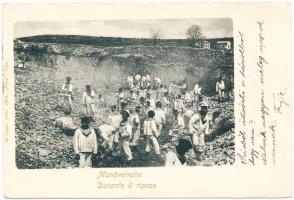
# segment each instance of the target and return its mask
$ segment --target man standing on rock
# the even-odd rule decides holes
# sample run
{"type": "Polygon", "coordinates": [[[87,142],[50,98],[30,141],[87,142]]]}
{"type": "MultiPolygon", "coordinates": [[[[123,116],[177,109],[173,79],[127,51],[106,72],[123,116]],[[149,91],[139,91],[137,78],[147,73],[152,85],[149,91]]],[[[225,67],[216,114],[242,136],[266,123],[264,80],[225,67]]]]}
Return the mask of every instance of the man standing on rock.
{"type": "Polygon", "coordinates": [[[192,105],[192,99],[193,101],[192,94],[188,91],[187,90],[184,94],[184,99],[186,108],[187,107],[191,107],[192,105]]]}
{"type": "Polygon", "coordinates": [[[79,159],[79,167],[82,168],[88,167],[92,167],[92,161],[91,159],[93,154],[97,154],[97,143],[96,134],[93,128],[90,127],[90,118],[88,117],[82,117],[81,120],[81,128],[79,128],[75,131],[74,140],[74,149],[75,153],[79,159]]]}
{"type": "Polygon", "coordinates": [[[125,95],[122,88],[119,88],[118,92],[115,96],[117,100],[117,108],[120,109],[121,109],[121,103],[125,101],[126,99],[125,95]]]}
{"type": "Polygon", "coordinates": [[[178,111],[179,112],[183,112],[184,110],[184,102],[181,95],[179,94],[178,93],[177,98],[174,103],[174,110],[178,111]]]}
{"type": "Polygon", "coordinates": [[[115,106],[114,104],[111,108],[111,112],[109,116],[108,117],[107,122],[113,127],[117,130],[114,134],[113,143],[113,148],[112,148],[114,152],[117,150],[119,143],[119,139],[118,130],[120,126],[120,124],[122,120],[122,115],[118,112],[116,104],[115,106]]]}
{"type": "Polygon", "coordinates": [[[225,85],[224,81],[222,77],[220,77],[216,84],[216,91],[218,95],[218,99],[219,101],[223,101],[225,99],[225,95],[224,93],[225,89],[225,85]]]}
{"type": "Polygon", "coordinates": [[[82,102],[83,100],[83,104],[86,110],[86,115],[90,116],[94,116],[95,109],[94,106],[94,99],[93,99],[95,95],[94,91],[92,90],[90,85],[86,85],[86,90],[83,95],[82,102]]]}
{"type": "Polygon", "coordinates": [[[168,109],[170,102],[168,99],[168,92],[164,92],[163,96],[160,98],[160,102],[162,103],[162,108],[165,114],[166,116],[168,112],[168,109]]]}
{"type": "Polygon", "coordinates": [[[71,107],[72,107],[72,100],[73,100],[72,96],[73,86],[71,82],[71,77],[66,77],[66,79],[62,86],[61,91],[61,97],[60,102],[59,102],[57,107],[61,108],[60,107],[61,105],[66,106],[63,104],[66,104],[71,107]]]}
{"type": "Polygon", "coordinates": [[[130,123],[129,122],[129,114],[127,111],[123,111],[122,114],[122,120],[120,124],[119,132],[119,136],[122,147],[125,154],[126,155],[128,164],[133,160],[133,157],[132,152],[130,146],[130,141],[132,137],[132,127],[130,123]]]}
{"type": "Polygon", "coordinates": [[[146,95],[146,101],[149,101],[150,103],[150,109],[154,110],[156,107],[155,101],[152,97],[151,99],[151,95],[152,94],[148,93],[146,95]]]}
{"type": "MultiPolygon", "coordinates": [[[[162,80],[161,77],[156,77],[154,78],[155,84],[155,89],[159,89],[161,85],[162,80]]],[[[162,86],[163,88],[163,85],[162,86]]]]}
{"type": "Polygon", "coordinates": [[[173,111],[173,112],[175,119],[173,123],[172,128],[169,133],[169,136],[172,138],[178,137],[184,133],[185,125],[183,114],[183,112],[182,111],[174,110],[173,111]]]}
{"type": "Polygon", "coordinates": [[[152,147],[154,148],[155,152],[155,154],[159,155],[160,153],[160,149],[159,144],[157,138],[159,135],[158,130],[157,132],[156,124],[154,120],[155,112],[151,110],[147,113],[148,118],[144,121],[143,129],[145,130],[143,131],[145,138],[146,136],[146,146],[145,150],[148,154],[150,152],[152,147]]]}
{"type": "Polygon", "coordinates": [[[134,147],[135,147],[139,144],[140,134],[140,114],[141,108],[140,106],[136,106],[136,107],[131,109],[130,119],[130,123],[132,126],[132,141],[130,145],[134,147]]]}
{"type": "Polygon", "coordinates": [[[127,81],[129,89],[132,89],[134,86],[134,78],[132,74],[131,74],[127,77],[127,81]]]}
{"type": "Polygon", "coordinates": [[[201,95],[201,93],[202,87],[201,87],[199,82],[197,81],[194,87],[193,94],[194,97],[193,102],[193,106],[198,109],[199,103],[199,99],[201,95]]]}
{"type": "Polygon", "coordinates": [[[140,74],[136,74],[134,78],[135,80],[136,85],[139,86],[140,86],[141,76],[140,74]]]}
{"type": "Polygon", "coordinates": [[[146,75],[146,88],[151,87],[151,77],[149,73],[146,75]]]}
{"type": "Polygon", "coordinates": [[[162,129],[166,121],[165,116],[165,114],[163,110],[162,109],[162,104],[159,100],[156,104],[156,109],[154,110],[155,114],[154,121],[155,119],[156,126],[158,133],[159,137],[160,136],[162,129]]]}
{"type": "Polygon", "coordinates": [[[147,86],[146,81],[147,83],[147,79],[146,75],[142,75],[141,80],[141,87],[142,91],[144,88],[145,90],[147,86]]]}
{"type": "Polygon", "coordinates": [[[157,87],[155,84],[156,90],[156,97],[158,101],[163,95],[165,91],[165,89],[163,85],[164,84],[161,84],[157,87]]]}
{"type": "Polygon", "coordinates": [[[209,134],[209,125],[211,121],[211,119],[208,114],[208,106],[207,102],[203,102],[200,106],[200,110],[198,114],[197,111],[192,117],[189,122],[189,131],[191,135],[191,139],[193,144],[194,151],[196,155],[196,159],[200,161],[204,160],[205,148],[205,135],[209,134]]]}

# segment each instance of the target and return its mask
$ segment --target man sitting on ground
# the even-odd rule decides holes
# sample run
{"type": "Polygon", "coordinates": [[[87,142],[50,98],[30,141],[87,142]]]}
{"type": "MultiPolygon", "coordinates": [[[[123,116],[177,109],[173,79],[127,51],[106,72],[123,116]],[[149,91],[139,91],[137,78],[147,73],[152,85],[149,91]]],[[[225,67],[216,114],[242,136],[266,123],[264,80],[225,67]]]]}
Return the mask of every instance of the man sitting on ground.
{"type": "Polygon", "coordinates": [[[74,125],[73,118],[71,116],[71,111],[72,111],[71,107],[69,107],[64,110],[64,112],[65,116],[60,117],[55,120],[55,127],[59,128],[62,132],[67,133],[65,134],[73,135],[78,126],[74,125]]]}

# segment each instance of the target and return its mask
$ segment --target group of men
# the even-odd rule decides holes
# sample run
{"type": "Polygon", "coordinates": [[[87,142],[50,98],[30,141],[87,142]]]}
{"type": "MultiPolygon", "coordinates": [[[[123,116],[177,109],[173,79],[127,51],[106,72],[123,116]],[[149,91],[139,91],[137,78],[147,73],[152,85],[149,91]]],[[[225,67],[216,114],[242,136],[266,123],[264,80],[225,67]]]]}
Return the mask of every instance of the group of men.
{"type": "MultiPolygon", "coordinates": [[[[74,150],[79,160],[79,167],[91,167],[92,163],[92,155],[97,153],[97,151],[100,147],[106,149],[109,156],[115,156],[123,154],[127,165],[131,164],[133,159],[133,152],[140,146],[145,145],[144,149],[147,154],[154,154],[154,156],[165,157],[165,166],[182,165],[186,165],[185,153],[193,149],[197,160],[203,161],[205,152],[205,135],[210,133],[209,129],[214,120],[208,112],[209,105],[207,100],[201,93],[202,90],[201,83],[197,82],[192,91],[187,91],[187,87],[184,85],[179,86],[174,82],[169,85],[163,85],[161,77],[155,77],[153,83],[150,74],[142,75],[138,74],[127,76],[128,89],[119,88],[118,92],[115,96],[116,100],[115,104],[111,106],[111,112],[107,118],[98,120],[103,123],[97,128],[90,128],[95,114],[95,106],[93,103],[95,96],[95,92],[91,89],[90,85],[86,85],[85,91],[82,99],[85,110],[85,116],[81,117],[81,127],[78,128],[74,125],[70,115],[72,108],[72,96],[73,86],[71,82],[71,78],[67,77],[65,82],[62,87],[63,100],[68,101],[70,109],[66,109],[65,116],[56,120],[56,126],[65,131],[71,131],[74,135],[74,150]],[[176,148],[160,143],[159,139],[163,136],[163,130],[167,131],[171,141],[177,136],[179,138],[176,148]],[[167,121],[170,117],[173,121],[171,127],[166,127],[167,121]]],[[[223,84],[221,81],[217,83],[217,91],[222,98],[223,84]]],[[[169,143],[170,141],[165,141],[165,143],[169,143]]]]}
{"type": "MultiPolygon", "coordinates": [[[[137,73],[139,74],[129,74],[129,76],[127,78],[128,87],[131,89],[135,88],[139,89],[146,89],[151,86],[152,82],[151,77],[149,73],[145,74],[141,74],[137,73]]],[[[154,80],[154,87],[157,88],[158,88],[161,83],[161,77],[155,77],[154,80]]]]}

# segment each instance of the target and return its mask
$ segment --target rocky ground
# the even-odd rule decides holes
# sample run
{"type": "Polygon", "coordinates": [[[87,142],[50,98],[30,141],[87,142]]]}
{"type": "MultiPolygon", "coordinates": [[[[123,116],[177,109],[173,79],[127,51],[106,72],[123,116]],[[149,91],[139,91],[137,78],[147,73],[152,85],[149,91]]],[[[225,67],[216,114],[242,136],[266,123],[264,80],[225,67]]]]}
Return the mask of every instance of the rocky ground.
{"type": "MultiPolygon", "coordinates": [[[[15,88],[16,100],[15,104],[16,116],[16,164],[18,168],[23,169],[50,168],[68,168],[77,167],[78,162],[75,158],[72,145],[72,136],[63,134],[54,127],[54,120],[58,117],[62,116],[62,112],[54,110],[58,97],[58,91],[60,87],[55,81],[55,73],[54,69],[35,66],[29,66],[29,69],[23,69],[15,68],[15,88]]],[[[199,165],[203,166],[226,165],[233,164],[235,159],[234,124],[234,103],[231,99],[219,104],[214,96],[208,99],[211,108],[210,112],[217,111],[221,113],[216,122],[212,128],[212,133],[207,139],[205,158],[202,162],[196,161],[193,151],[188,152],[188,165],[199,165]]],[[[157,157],[144,154],[144,141],[141,139],[141,144],[137,149],[133,149],[134,155],[134,161],[131,166],[135,167],[146,166],[163,166],[163,156],[157,157]]],[[[125,165],[122,157],[103,157],[101,153],[94,160],[94,167],[120,167],[125,165]]],[[[73,117],[76,123],[79,124],[79,116],[82,110],[81,101],[82,91],[75,90],[73,109],[73,117]]],[[[172,117],[169,117],[160,140],[160,147],[168,143],[173,146],[175,145],[180,136],[175,138],[171,141],[168,137],[168,132],[172,122],[172,117]]],[[[99,104],[99,118],[105,119],[109,111],[109,106],[105,107],[103,100],[99,104]]],[[[103,90],[102,88],[103,99],[111,97],[115,91],[103,90]]],[[[97,126],[101,123],[98,119],[93,126],[97,126]]]]}

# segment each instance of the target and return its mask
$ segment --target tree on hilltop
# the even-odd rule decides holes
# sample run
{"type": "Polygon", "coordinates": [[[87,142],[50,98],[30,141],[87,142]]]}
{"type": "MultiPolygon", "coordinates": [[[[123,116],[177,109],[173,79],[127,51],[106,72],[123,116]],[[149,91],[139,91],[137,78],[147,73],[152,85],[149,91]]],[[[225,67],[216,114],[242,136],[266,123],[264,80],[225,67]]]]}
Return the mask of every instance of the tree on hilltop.
{"type": "Polygon", "coordinates": [[[189,27],[186,32],[187,38],[190,41],[190,45],[193,46],[194,46],[196,42],[200,39],[204,38],[202,34],[202,31],[200,26],[198,25],[193,25],[189,27]]]}

